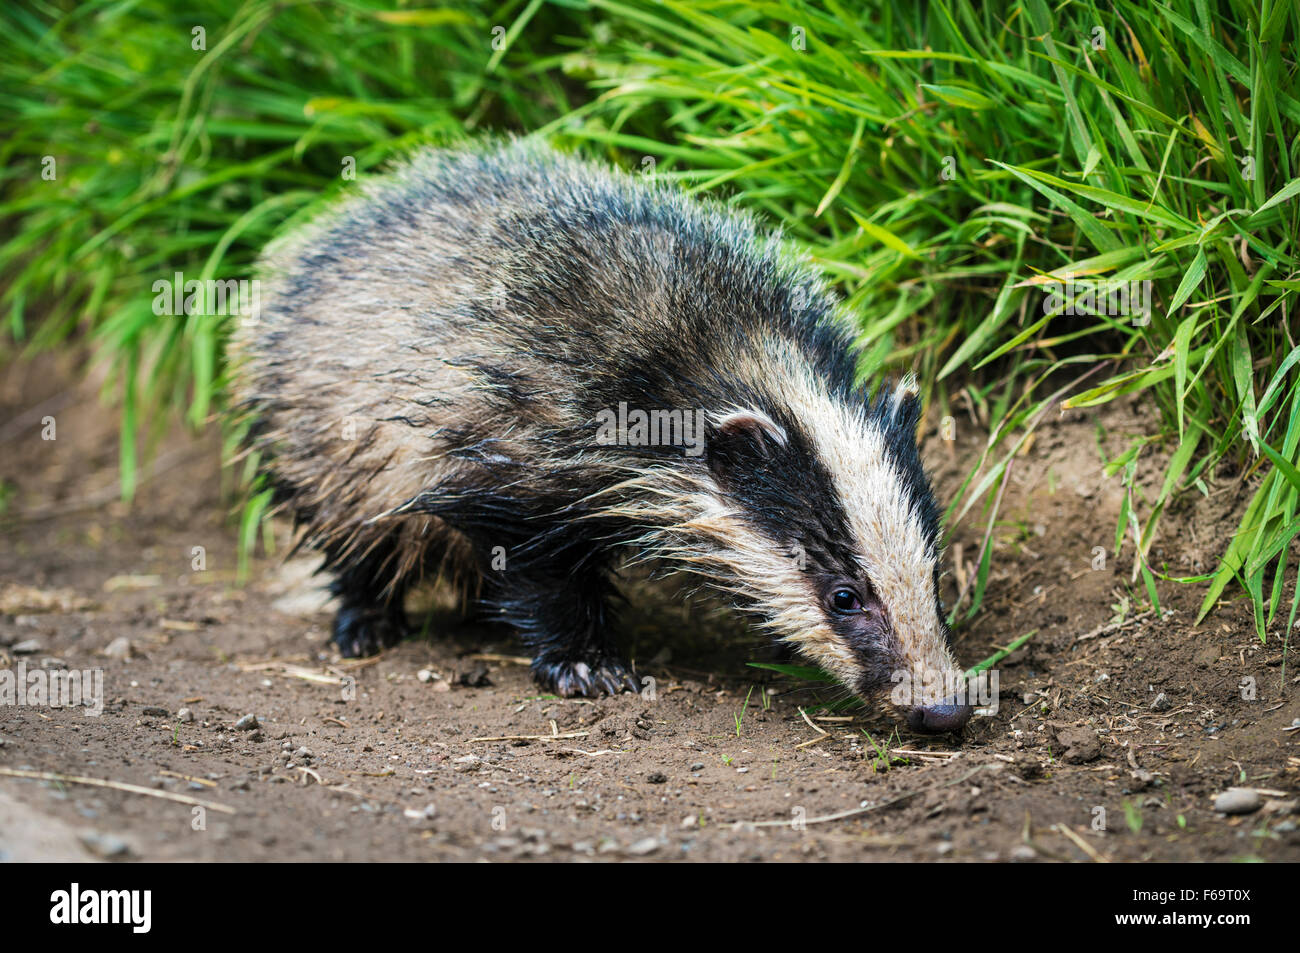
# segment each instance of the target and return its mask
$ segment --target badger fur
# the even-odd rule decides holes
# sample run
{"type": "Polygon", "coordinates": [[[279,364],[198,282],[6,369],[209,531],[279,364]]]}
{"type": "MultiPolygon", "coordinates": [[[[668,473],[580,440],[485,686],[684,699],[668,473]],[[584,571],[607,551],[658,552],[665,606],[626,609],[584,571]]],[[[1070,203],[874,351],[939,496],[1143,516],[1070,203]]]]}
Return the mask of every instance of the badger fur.
{"type": "Polygon", "coordinates": [[[768,630],[864,698],[924,730],[960,729],[972,709],[948,693],[961,683],[938,598],[938,513],[914,440],[921,410],[913,381],[871,388],[858,382],[851,326],[820,278],[778,239],[763,236],[749,217],[526,140],[419,152],[387,176],[375,178],[269,250],[263,264],[262,314],[237,332],[234,347],[236,392],[257,419],[255,444],[309,544],[322,550],[340,603],[333,636],[345,656],[372,653],[402,637],[402,596],[420,579],[446,579],[473,605],[516,629],[533,654],[537,681],[566,696],[639,689],[611,640],[613,575],[622,561],[648,559],[699,575],[768,630]],[[898,672],[918,690],[900,697],[898,672]]]}

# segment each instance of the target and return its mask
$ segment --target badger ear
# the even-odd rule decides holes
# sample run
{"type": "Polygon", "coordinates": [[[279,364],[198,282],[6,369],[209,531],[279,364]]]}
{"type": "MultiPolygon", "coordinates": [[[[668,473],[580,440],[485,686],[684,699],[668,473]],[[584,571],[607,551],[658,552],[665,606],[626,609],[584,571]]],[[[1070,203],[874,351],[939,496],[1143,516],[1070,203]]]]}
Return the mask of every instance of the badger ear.
{"type": "Polygon", "coordinates": [[[889,414],[894,425],[911,432],[915,432],[920,420],[922,407],[920,399],[919,385],[914,374],[908,373],[898,382],[889,398],[890,402],[889,414]]]}
{"type": "Polygon", "coordinates": [[[706,449],[708,464],[717,478],[732,473],[736,464],[747,461],[752,464],[769,459],[776,448],[787,446],[788,439],[786,431],[764,412],[751,408],[742,408],[714,415],[708,433],[706,449]]]}

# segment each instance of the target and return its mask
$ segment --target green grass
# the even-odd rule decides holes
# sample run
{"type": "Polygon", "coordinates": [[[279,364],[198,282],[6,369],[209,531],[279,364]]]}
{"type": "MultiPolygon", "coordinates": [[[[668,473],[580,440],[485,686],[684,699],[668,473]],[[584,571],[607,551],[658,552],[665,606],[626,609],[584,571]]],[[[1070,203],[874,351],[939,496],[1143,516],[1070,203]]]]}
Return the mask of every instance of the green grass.
{"type": "Polygon", "coordinates": [[[967,407],[992,429],[984,458],[948,511],[949,524],[981,508],[988,529],[973,588],[953,613],[958,623],[978,613],[988,576],[999,489],[1034,427],[1058,407],[1092,408],[1141,390],[1161,417],[1159,438],[1139,443],[1114,465],[1129,491],[1113,546],[1127,547],[1154,603],[1156,577],[1175,578],[1147,560],[1162,515],[1175,495],[1212,479],[1251,481],[1253,499],[1219,569],[1207,578],[1202,617],[1235,578],[1252,595],[1261,639],[1277,614],[1297,519],[1300,400],[1296,335],[1297,137],[1300,115],[1295,79],[1300,10],[1288,2],[1070,4],[872,3],[864,16],[841,4],[632,4],[594,0],[592,10],[637,25],[610,46],[587,44],[569,61],[602,95],[582,109],[584,127],[567,133],[626,157],[653,156],[658,173],[766,212],[840,281],[868,344],[867,374],[904,364],[919,367],[941,415],[962,420],[967,407]],[[1153,283],[1150,319],[1046,309],[1045,278],[1071,275],[1153,283]],[[1138,457],[1155,450],[1163,470],[1162,489],[1150,500],[1133,492],[1138,457]]]}
{"type": "MultiPolygon", "coordinates": [[[[1300,519],[1300,351],[1296,337],[1300,98],[1295,85],[1300,12],[1290,0],[1079,3],[862,3],[522,2],[386,12],[379,3],[200,2],[185,15],[158,1],[6,7],[0,43],[0,277],[0,305],[12,347],[46,347],[89,335],[109,363],[123,417],[122,474],[131,492],[144,436],[175,415],[197,425],[221,409],[224,324],[213,317],[157,318],[150,309],[152,283],[178,270],[206,277],[245,277],[261,245],[318,196],[341,187],[344,156],[363,174],[406,146],[507,128],[530,129],[763,213],[813,256],[843,290],[867,345],[863,374],[916,367],[939,418],[977,419],[991,431],[984,454],[948,511],[948,523],[977,518],[985,535],[972,585],[952,611],[957,625],[979,612],[989,576],[1001,490],[1033,429],[1061,406],[1086,409],[1142,392],[1156,431],[1109,464],[1127,489],[1121,524],[1097,542],[1129,555],[1153,602],[1157,578],[1205,583],[1202,616],[1229,594],[1250,595],[1260,638],[1297,614],[1281,600],[1300,519]],[[1188,579],[1148,559],[1163,514],[1177,495],[1240,483],[1251,501],[1217,571],[1188,579]],[[1069,275],[1152,283],[1150,320],[1100,313],[1082,300],[1049,302],[1049,278],[1069,275]],[[1158,493],[1144,497],[1135,475],[1154,463],[1163,474],[1158,493]],[[193,26],[206,26],[207,50],[191,49],[193,26]],[[56,157],[58,179],[40,178],[45,155],[56,157]]],[[[246,545],[255,540],[259,511],[252,507],[241,531],[246,545]]]]}
{"type": "Polygon", "coordinates": [[[74,335],[90,335],[111,365],[123,422],[121,468],[126,495],[134,492],[140,437],[175,415],[199,426],[220,406],[226,321],[215,316],[156,317],[152,284],[177,272],[200,279],[248,277],[259,250],[286,221],[322,195],[346,185],[345,173],[363,174],[416,143],[456,141],[481,129],[529,128],[572,108],[558,74],[521,34],[506,50],[493,50],[493,27],[531,26],[545,36],[555,29],[555,11],[538,3],[458,3],[455,10],[393,11],[378,3],[200,0],[183,8],[164,2],[5,5],[0,43],[0,214],[9,237],[0,247],[1,309],[10,340],[29,348],[52,346],[74,335]],[[48,156],[53,160],[54,179],[42,178],[48,156]],[[203,50],[193,31],[203,27],[203,50]]]}

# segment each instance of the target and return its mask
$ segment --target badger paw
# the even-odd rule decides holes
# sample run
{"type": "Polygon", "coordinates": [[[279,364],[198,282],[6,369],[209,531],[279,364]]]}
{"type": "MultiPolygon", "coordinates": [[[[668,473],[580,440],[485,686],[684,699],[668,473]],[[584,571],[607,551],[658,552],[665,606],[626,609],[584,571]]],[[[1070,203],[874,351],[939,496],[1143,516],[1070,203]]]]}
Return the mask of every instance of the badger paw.
{"type": "Polygon", "coordinates": [[[383,649],[397,644],[406,634],[405,627],[388,611],[359,607],[343,607],[336,615],[333,630],[333,640],[345,658],[368,656],[376,654],[383,649]]]}
{"type": "Polygon", "coordinates": [[[621,662],[608,659],[600,659],[590,662],[579,660],[549,661],[538,659],[533,666],[534,676],[540,685],[564,697],[607,695],[616,695],[623,691],[640,692],[639,680],[633,671],[621,662]]]}

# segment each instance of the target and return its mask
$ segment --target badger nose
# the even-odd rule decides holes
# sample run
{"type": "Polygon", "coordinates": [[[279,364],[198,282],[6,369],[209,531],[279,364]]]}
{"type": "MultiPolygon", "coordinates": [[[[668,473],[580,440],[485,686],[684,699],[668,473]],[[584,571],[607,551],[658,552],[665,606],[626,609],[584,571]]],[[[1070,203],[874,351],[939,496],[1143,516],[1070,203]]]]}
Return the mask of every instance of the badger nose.
{"type": "Polygon", "coordinates": [[[971,717],[974,707],[970,705],[942,702],[937,704],[912,708],[908,712],[906,718],[908,725],[914,730],[931,733],[954,732],[960,731],[971,717]]]}

